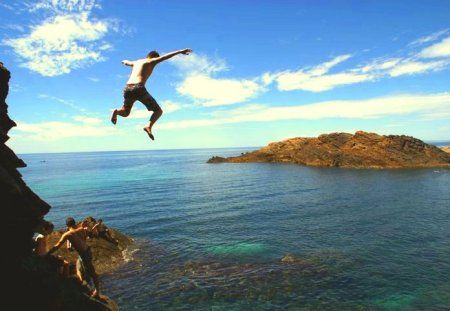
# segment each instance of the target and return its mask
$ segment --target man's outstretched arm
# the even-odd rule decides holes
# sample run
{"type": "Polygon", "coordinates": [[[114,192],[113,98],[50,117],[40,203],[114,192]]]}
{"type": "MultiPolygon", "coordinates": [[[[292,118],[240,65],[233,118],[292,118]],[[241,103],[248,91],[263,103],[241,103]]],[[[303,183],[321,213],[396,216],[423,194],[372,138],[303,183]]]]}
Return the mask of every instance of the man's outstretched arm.
{"type": "Polygon", "coordinates": [[[66,233],[62,235],[60,239],[48,252],[48,254],[51,254],[61,247],[67,239],[68,237],[66,233]]]}
{"type": "Polygon", "coordinates": [[[127,60],[123,60],[122,63],[123,64],[127,66],[133,66],[134,64],[134,62],[127,60]]]}
{"type": "Polygon", "coordinates": [[[188,49],[184,49],[171,52],[159,57],[151,59],[151,62],[155,62],[158,63],[166,60],[171,58],[176,55],[180,54],[189,55],[192,51],[191,49],[187,48],[188,49]]]}

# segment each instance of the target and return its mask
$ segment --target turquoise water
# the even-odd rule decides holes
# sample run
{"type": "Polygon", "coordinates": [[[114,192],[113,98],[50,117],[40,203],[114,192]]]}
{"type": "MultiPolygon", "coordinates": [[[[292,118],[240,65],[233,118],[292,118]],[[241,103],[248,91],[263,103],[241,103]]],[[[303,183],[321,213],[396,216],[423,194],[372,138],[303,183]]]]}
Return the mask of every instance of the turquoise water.
{"type": "Polygon", "coordinates": [[[47,218],[62,227],[68,215],[80,219],[89,215],[102,218],[109,225],[137,238],[138,249],[132,255],[133,259],[117,272],[102,278],[104,292],[116,300],[123,310],[337,310],[441,310],[450,308],[450,170],[436,169],[401,170],[362,170],[306,167],[280,164],[205,164],[211,155],[236,155],[249,149],[208,149],[204,150],[183,150],[21,155],[29,166],[21,171],[28,184],[53,207],[47,218]]]}

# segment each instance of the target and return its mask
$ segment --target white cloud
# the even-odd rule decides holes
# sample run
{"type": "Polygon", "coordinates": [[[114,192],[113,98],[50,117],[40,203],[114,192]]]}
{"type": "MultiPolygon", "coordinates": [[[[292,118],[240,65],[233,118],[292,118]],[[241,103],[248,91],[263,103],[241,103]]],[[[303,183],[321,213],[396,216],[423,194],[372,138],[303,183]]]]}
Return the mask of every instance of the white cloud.
{"type": "Polygon", "coordinates": [[[81,116],[75,116],[72,118],[76,121],[86,124],[92,124],[90,125],[101,124],[102,122],[102,120],[98,118],[85,116],[79,115],[81,116]]]}
{"type": "Polygon", "coordinates": [[[359,100],[343,100],[319,102],[305,105],[272,107],[259,105],[253,107],[248,112],[244,109],[226,112],[213,118],[189,120],[163,123],[159,127],[169,129],[175,129],[191,127],[209,126],[230,123],[253,122],[262,122],[282,120],[300,120],[305,119],[314,120],[330,118],[359,119],[378,118],[387,116],[411,114],[413,113],[424,114],[429,114],[439,109],[440,112],[439,117],[450,113],[450,93],[440,93],[436,94],[420,95],[411,94],[381,97],[359,100]]]}
{"type": "Polygon", "coordinates": [[[365,73],[370,72],[378,72],[393,68],[394,67],[401,62],[402,58],[392,58],[388,59],[379,59],[375,60],[367,65],[366,65],[361,68],[361,72],[365,73]]]}
{"type": "Polygon", "coordinates": [[[98,137],[109,136],[118,132],[115,128],[108,126],[102,126],[98,124],[94,124],[87,122],[67,122],[51,121],[49,122],[35,123],[17,122],[18,124],[16,130],[23,133],[25,136],[29,136],[30,139],[41,141],[50,141],[59,140],[72,137],[98,137]]]}
{"type": "Polygon", "coordinates": [[[181,109],[183,106],[184,105],[168,100],[162,102],[162,108],[165,114],[166,113],[171,113],[181,109]]]}
{"type": "MultiPolygon", "coordinates": [[[[185,105],[168,100],[166,100],[161,102],[161,108],[163,109],[164,113],[164,114],[171,113],[172,113],[179,110],[184,107],[186,107],[186,105],[185,105]]],[[[145,109],[133,108],[128,118],[135,119],[149,119],[151,114],[152,113],[145,109]]]]}
{"type": "Polygon", "coordinates": [[[77,110],[81,112],[85,112],[87,110],[73,103],[72,101],[64,99],[50,95],[46,94],[39,94],[37,97],[41,99],[49,99],[53,101],[55,101],[71,108],[77,110]]]}
{"type": "Polygon", "coordinates": [[[409,75],[422,73],[431,71],[435,71],[440,70],[446,67],[450,62],[448,61],[440,61],[428,62],[409,60],[400,63],[394,66],[388,71],[389,75],[393,77],[397,77],[403,75],[409,75]]]}
{"type": "Polygon", "coordinates": [[[39,10],[45,10],[52,11],[56,13],[77,12],[88,12],[95,8],[100,8],[100,6],[96,0],[40,0],[42,1],[37,1],[33,3],[28,3],[27,6],[29,11],[32,12],[39,10]]]}
{"type": "Polygon", "coordinates": [[[21,66],[36,72],[44,76],[55,76],[68,73],[75,69],[104,60],[103,52],[111,47],[108,42],[103,41],[103,37],[114,28],[112,20],[99,20],[91,17],[91,10],[96,6],[95,1],[73,0],[61,1],[53,0],[39,2],[30,7],[31,11],[42,9],[50,10],[52,14],[41,23],[30,27],[30,32],[20,37],[3,40],[3,44],[11,47],[22,60],[21,66]]]}
{"type": "Polygon", "coordinates": [[[427,36],[424,36],[410,43],[412,45],[418,45],[431,42],[436,40],[440,38],[442,36],[448,33],[449,29],[445,29],[434,33],[427,36]]]}
{"type": "Polygon", "coordinates": [[[217,58],[213,60],[204,55],[198,54],[193,53],[188,56],[181,56],[175,57],[169,60],[170,63],[178,68],[182,73],[187,75],[200,74],[205,74],[209,75],[215,73],[227,70],[228,68],[225,61],[223,59],[217,58]]]}
{"type": "Polygon", "coordinates": [[[349,59],[351,55],[347,54],[345,55],[338,56],[331,60],[318,65],[311,68],[301,69],[297,71],[286,71],[273,74],[267,73],[262,76],[263,81],[267,84],[276,81],[278,89],[282,91],[301,90],[316,92],[326,91],[334,88],[338,86],[358,83],[374,79],[374,76],[360,71],[352,70],[344,71],[339,73],[329,74],[328,73],[333,67],[349,59]]]}
{"type": "Polygon", "coordinates": [[[171,63],[179,69],[184,79],[177,85],[177,92],[192,99],[195,103],[204,106],[216,106],[229,105],[247,101],[255,96],[264,90],[264,88],[258,79],[245,79],[217,78],[213,75],[229,69],[224,60],[219,58],[211,59],[203,55],[192,54],[187,57],[179,57],[171,59],[171,63]]]}
{"type": "Polygon", "coordinates": [[[306,75],[300,72],[294,73],[285,73],[281,74],[277,77],[278,89],[282,91],[298,90],[302,90],[314,92],[320,92],[332,89],[338,86],[358,83],[370,80],[374,78],[373,76],[366,74],[362,74],[351,72],[314,76],[306,75]]]}
{"type": "Polygon", "coordinates": [[[214,106],[229,105],[246,101],[263,91],[263,87],[253,80],[240,79],[218,79],[205,75],[197,74],[188,76],[182,83],[178,85],[177,90],[180,94],[190,97],[202,106],[214,106]]]}
{"type": "Polygon", "coordinates": [[[447,37],[440,42],[423,49],[419,55],[422,57],[427,58],[448,57],[450,57],[450,37],[447,37]]]}
{"type": "Polygon", "coordinates": [[[96,83],[100,81],[100,79],[95,77],[88,77],[89,80],[96,83]]]}
{"type": "MultiPolygon", "coordinates": [[[[421,51],[409,56],[392,58],[385,57],[369,61],[366,65],[362,65],[351,68],[335,73],[328,73],[333,67],[349,59],[350,55],[342,55],[321,64],[312,67],[308,67],[295,71],[284,71],[272,73],[266,73],[261,76],[261,79],[266,86],[276,81],[278,90],[282,91],[301,90],[315,92],[321,92],[330,90],[340,86],[354,84],[369,81],[373,81],[385,77],[396,77],[407,75],[421,74],[434,71],[442,70],[448,68],[450,64],[450,36],[440,42],[425,48],[421,51]],[[445,58],[437,61],[424,60],[424,58],[436,58],[438,57],[445,58]]],[[[415,44],[423,44],[436,40],[449,31],[445,30],[429,36],[418,39],[415,44]]]]}

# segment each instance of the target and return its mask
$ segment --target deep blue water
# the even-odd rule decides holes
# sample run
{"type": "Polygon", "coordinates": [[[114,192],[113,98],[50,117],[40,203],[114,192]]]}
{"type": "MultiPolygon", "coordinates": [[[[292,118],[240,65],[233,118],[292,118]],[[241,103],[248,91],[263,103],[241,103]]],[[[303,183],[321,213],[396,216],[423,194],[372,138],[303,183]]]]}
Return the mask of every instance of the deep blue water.
{"type": "Polygon", "coordinates": [[[450,170],[440,169],[396,170],[363,170],[307,167],[281,164],[206,164],[206,160],[213,155],[236,155],[249,149],[187,150],[21,155],[29,166],[21,171],[30,187],[54,207],[46,217],[61,228],[67,215],[80,219],[90,215],[136,238],[139,249],[128,264],[115,273],[102,277],[104,293],[117,300],[122,310],[269,310],[352,309],[399,310],[450,309],[450,170]],[[298,258],[295,263],[280,261],[288,253],[298,258]]]}

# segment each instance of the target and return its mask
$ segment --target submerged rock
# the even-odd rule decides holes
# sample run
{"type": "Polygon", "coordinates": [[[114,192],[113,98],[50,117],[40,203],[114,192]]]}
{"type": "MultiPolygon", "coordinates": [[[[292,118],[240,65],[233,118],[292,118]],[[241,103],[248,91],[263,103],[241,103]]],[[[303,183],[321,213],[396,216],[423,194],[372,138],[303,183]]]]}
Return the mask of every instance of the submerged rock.
{"type": "Polygon", "coordinates": [[[243,154],[239,156],[224,158],[215,156],[208,160],[208,163],[221,163],[225,162],[232,163],[264,162],[275,163],[289,163],[313,166],[356,168],[397,168],[450,167],[450,155],[439,148],[410,136],[398,135],[381,135],[359,131],[353,135],[348,133],[339,133],[323,134],[316,138],[305,138],[299,137],[273,143],[256,151],[243,154]]]}

